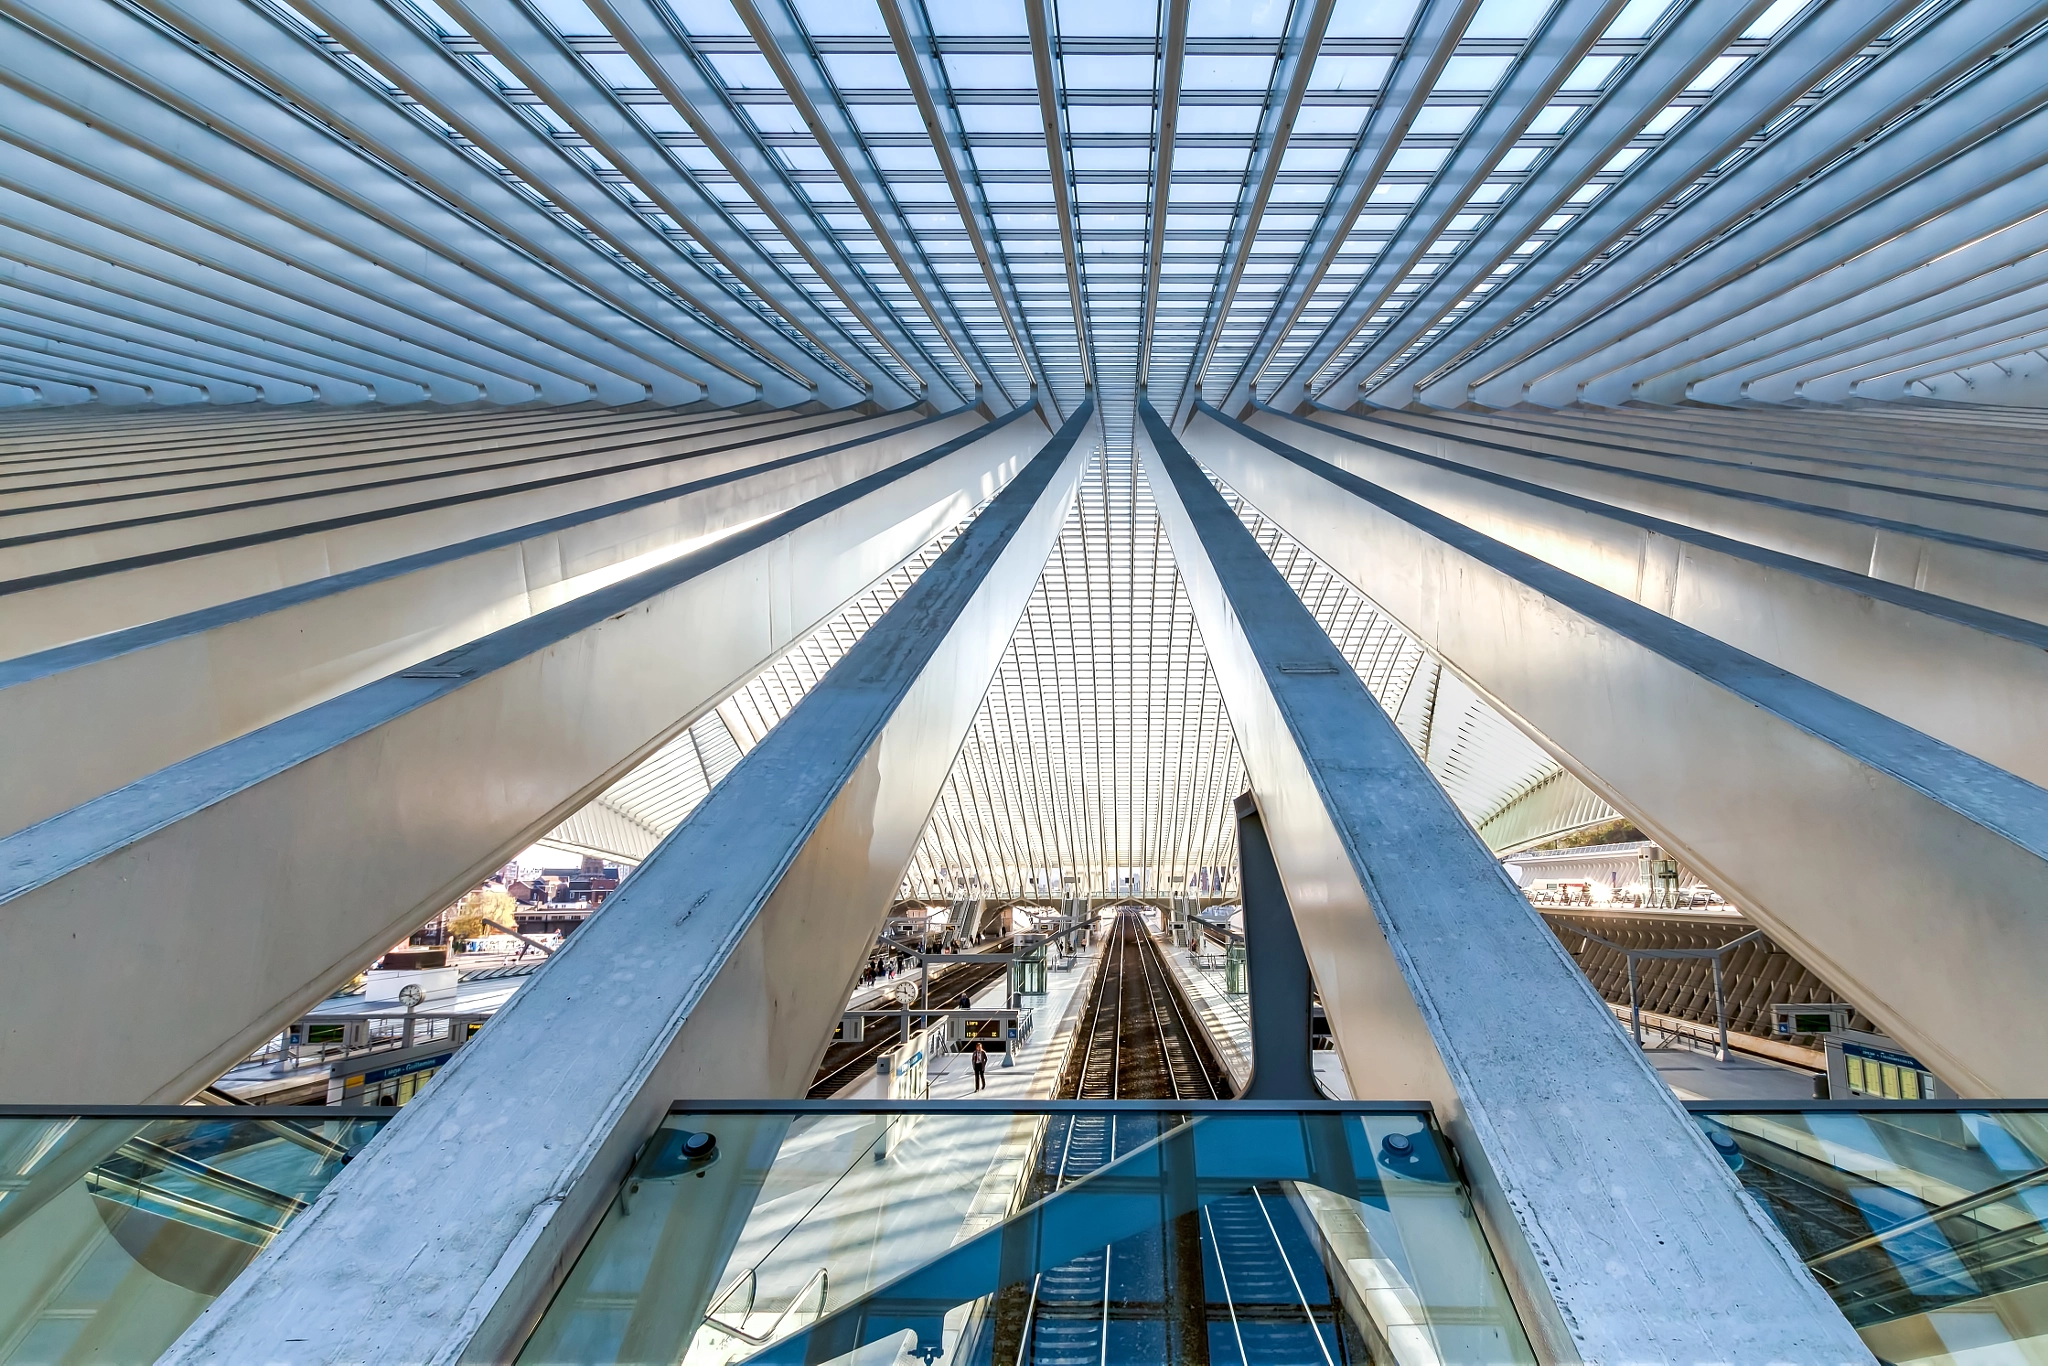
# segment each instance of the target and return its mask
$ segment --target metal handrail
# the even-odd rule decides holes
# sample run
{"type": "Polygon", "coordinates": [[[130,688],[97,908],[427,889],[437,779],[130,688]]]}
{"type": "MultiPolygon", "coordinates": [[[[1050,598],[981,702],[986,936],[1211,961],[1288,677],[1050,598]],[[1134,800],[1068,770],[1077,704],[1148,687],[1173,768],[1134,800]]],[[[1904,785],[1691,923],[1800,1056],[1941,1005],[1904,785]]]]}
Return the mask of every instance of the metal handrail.
{"type": "Polygon", "coordinates": [[[1969,1213],[1986,1205],[1993,1204],[2019,1192],[2048,1182],[2048,1168],[2043,1166],[1926,1212],[1884,1230],[1869,1234],[1807,1260],[1809,1269],[1817,1269],[1825,1264],[1928,1227],[1942,1220],[1969,1213]]]}
{"type": "MultiPolygon", "coordinates": [[[[784,1322],[803,1301],[814,1283],[819,1287],[818,1314],[823,1315],[829,1287],[828,1269],[822,1265],[804,1284],[766,1330],[757,1336],[716,1317],[716,1312],[738,1287],[741,1282],[736,1281],[704,1315],[704,1324],[754,1346],[763,1345],[772,1340],[784,1322]]],[[[743,1280],[750,1288],[747,1308],[742,1314],[751,1314],[757,1291],[756,1271],[750,1267],[743,1280]]]]}

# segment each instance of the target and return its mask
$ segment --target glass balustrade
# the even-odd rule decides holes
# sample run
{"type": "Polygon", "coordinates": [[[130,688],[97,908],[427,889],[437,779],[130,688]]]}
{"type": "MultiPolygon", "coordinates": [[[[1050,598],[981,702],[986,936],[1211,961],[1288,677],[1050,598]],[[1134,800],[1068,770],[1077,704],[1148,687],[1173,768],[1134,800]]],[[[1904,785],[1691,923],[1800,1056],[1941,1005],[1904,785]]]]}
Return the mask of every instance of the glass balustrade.
{"type": "Polygon", "coordinates": [[[1292,1363],[1520,1363],[1534,1360],[1447,1151],[1424,1109],[1332,1105],[1304,1111],[1108,1103],[1029,1107],[701,1107],[671,1115],[647,1145],[525,1349],[522,1363],[991,1363],[1117,1362],[1292,1363]]]}
{"type": "Polygon", "coordinates": [[[2011,1366],[2048,1361],[2048,1109],[2028,1108],[1970,1110],[1940,1106],[1801,1107],[1738,1109],[1696,1104],[1690,1108],[1751,1195],[1769,1212],[1880,1361],[1900,1366],[2011,1366]]]}
{"type": "Polygon", "coordinates": [[[303,1210],[390,1117],[304,1110],[165,1107],[151,1110],[103,1110],[90,1114],[0,1114],[0,1363],[153,1362],[282,1228],[303,1210]]]}

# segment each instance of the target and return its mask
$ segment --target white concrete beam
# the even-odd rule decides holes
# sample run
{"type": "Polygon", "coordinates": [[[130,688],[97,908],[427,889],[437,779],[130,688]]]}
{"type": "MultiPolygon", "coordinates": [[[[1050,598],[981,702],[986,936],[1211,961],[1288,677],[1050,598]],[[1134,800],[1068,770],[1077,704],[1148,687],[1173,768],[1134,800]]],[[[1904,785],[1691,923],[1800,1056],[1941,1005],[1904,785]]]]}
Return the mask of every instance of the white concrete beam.
{"type": "Polygon", "coordinates": [[[714,543],[229,742],[0,841],[0,890],[10,943],[0,974],[0,1098],[61,1102],[174,1100],[193,1094],[384,948],[574,810],[847,601],[1001,486],[1043,438],[1036,410],[1020,409],[990,425],[714,543]],[[375,851],[374,874],[365,881],[364,851],[375,851]]]}
{"type": "Polygon", "coordinates": [[[647,1136],[676,1099],[802,1095],[931,808],[1068,511],[1087,452],[1074,444],[1093,414],[1086,403],[1049,444],[1035,419],[1011,429],[1043,449],[899,601],[550,962],[172,1348],[166,1363],[291,1359],[304,1362],[508,1360],[514,1356],[647,1136]]]}
{"type": "Polygon", "coordinates": [[[969,433],[983,422],[976,413],[962,412],[716,473],[586,510],[0,663],[0,769],[40,775],[36,782],[0,785],[0,835],[21,828],[302,709],[619,580],[969,433]]]}
{"type": "MultiPolygon", "coordinates": [[[[1363,1094],[1430,1099],[1457,1141],[1469,1181],[1541,1358],[1577,1362],[1869,1362],[1868,1351],[1630,1041],[1255,541],[1148,405],[1139,452],[1189,591],[1348,1076],[1363,1094]],[[1701,1267],[1714,1267],[1712,1295],[1701,1293],[1701,1267]]],[[[1219,445],[1204,407],[1191,426],[1205,455],[1219,445]]]]}
{"type": "Polygon", "coordinates": [[[2048,972],[2048,939],[2031,908],[2048,872],[2048,791],[1342,469],[1204,409],[1189,430],[1190,449],[1240,493],[1351,582],[1599,792],[1772,933],[1772,938],[1860,1005],[1962,1095],[2030,1095],[2048,1090],[2048,1022],[2017,1018],[1990,1032],[1954,1006],[1961,999],[2023,999],[2048,972]]]}
{"type": "Polygon", "coordinates": [[[0,581],[0,601],[7,602],[10,650],[32,651],[140,625],[348,572],[675,485],[901,423],[902,415],[853,420],[851,430],[822,415],[749,426],[736,434],[690,428],[673,438],[645,434],[513,483],[481,473],[439,498],[414,498],[404,489],[357,492],[313,515],[296,504],[228,509],[178,521],[33,543],[18,550],[47,550],[58,563],[40,562],[25,576],[0,581]],[[128,554],[104,553],[117,538],[128,554]]]}

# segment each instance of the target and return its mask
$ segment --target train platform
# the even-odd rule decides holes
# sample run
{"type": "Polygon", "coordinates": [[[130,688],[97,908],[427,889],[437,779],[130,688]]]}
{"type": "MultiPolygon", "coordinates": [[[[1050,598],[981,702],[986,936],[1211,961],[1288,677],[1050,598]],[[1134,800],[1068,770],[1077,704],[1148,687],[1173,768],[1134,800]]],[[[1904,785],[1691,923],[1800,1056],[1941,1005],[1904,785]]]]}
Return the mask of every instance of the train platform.
{"type": "MultiPolygon", "coordinates": [[[[1057,1097],[1059,1083],[1074,1041],[1089,992],[1101,962],[1100,940],[1075,956],[1072,969],[1047,971],[1047,995],[1023,998],[1035,1016],[1031,1038],[1016,1051],[1014,1066],[1004,1068],[1001,1055],[991,1055],[986,1072],[986,1087],[979,1093],[974,1092],[971,1053],[949,1053],[928,1071],[929,1099],[1039,1100],[1057,1097]]],[[[1000,980],[984,990],[972,1004],[1000,1006],[1004,1001],[1005,983],[1000,980]]]]}
{"type": "MultiPolygon", "coordinates": [[[[1251,1075],[1253,1051],[1248,995],[1226,993],[1222,967],[1205,967],[1196,951],[1159,941],[1161,955],[1192,1008],[1209,1044],[1230,1075],[1233,1084],[1241,1090],[1251,1075]]],[[[1312,1054],[1312,1064],[1317,1082],[1330,1099],[1349,1099],[1353,1096],[1338,1053],[1325,1049],[1312,1054]]]]}

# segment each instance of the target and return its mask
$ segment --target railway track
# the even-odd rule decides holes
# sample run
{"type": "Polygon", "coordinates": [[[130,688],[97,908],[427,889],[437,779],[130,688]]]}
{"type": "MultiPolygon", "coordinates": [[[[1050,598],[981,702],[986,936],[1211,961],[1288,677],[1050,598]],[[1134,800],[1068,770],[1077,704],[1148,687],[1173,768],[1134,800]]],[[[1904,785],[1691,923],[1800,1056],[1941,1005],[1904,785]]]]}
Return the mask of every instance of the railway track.
{"type": "Polygon", "coordinates": [[[1218,1099],[1230,1097],[1232,1084],[1189,1017],[1188,1009],[1153,940],[1136,913],[1123,912],[1114,921],[1081,1030],[1082,1041],[1060,1093],[1074,1099],[1218,1099]]]}
{"type": "MultiPolygon", "coordinates": [[[[990,1359],[999,1366],[1096,1366],[1110,1362],[1170,1362],[1180,1366],[1247,1366],[1260,1361],[1313,1366],[1366,1366],[1375,1359],[1339,1306],[1316,1243],[1278,1183],[1237,1196],[1213,1199],[1162,1227],[1085,1253],[1002,1293],[997,1302],[990,1359]]],[[[1135,914],[1124,913],[1113,924],[1062,1095],[1071,1099],[1209,1100],[1228,1097],[1231,1085],[1198,1033],[1150,934],[1135,914]]],[[[1061,1114],[1049,1118],[1027,1199],[1035,1202],[1123,1157],[1183,1120],[1170,1112],[1061,1114]]]]}

